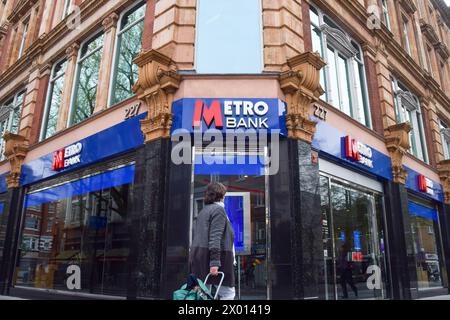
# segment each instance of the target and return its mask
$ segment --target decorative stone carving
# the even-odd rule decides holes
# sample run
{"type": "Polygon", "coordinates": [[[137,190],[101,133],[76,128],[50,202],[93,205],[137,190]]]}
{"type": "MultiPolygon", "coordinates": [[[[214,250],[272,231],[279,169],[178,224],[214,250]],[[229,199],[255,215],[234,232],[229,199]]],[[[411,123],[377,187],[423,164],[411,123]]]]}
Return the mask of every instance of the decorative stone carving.
{"type": "Polygon", "coordinates": [[[5,151],[4,153],[10,163],[11,168],[10,173],[7,177],[6,180],[8,188],[15,188],[20,186],[20,180],[22,165],[27,154],[28,150],[28,141],[24,136],[7,132],[6,132],[3,137],[5,141],[5,151]]]}
{"type": "Polygon", "coordinates": [[[444,195],[444,201],[446,204],[450,204],[450,159],[446,160],[442,160],[438,165],[438,170],[441,182],[442,182],[444,195]]]}
{"type": "Polygon", "coordinates": [[[139,75],[137,83],[134,85],[133,90],[137,94],[139,99],[143,100],[147,104],[148,110],[148,114],[147,118],[141,121],[141,130],[144,132],[145,142],[147,142],[162,138],[169,138],[173,119],[172,110],[173,95],[178,90],[181,77],[177,74],[175,65],[172,60],[168,57],[155,50],[151,50],[140,54],[134,61],[139,67],[139,75]]]}
{"type": "Polygon", "coordinates": [[[410,14],[414,14],[416,12],[417,8],[413,1],[411,0],[400,0],[400,3],[406,11],[410,14]]]}
{"type": "Polygon", "coordinates": [[[387,128],[385,135],[385,142],[389,153],[391,157],[392,165],[392,170],[393,178],[394,182],[398,183],[405,184],[407,174],[403,167],[403,161],[402,161],[404,154],[406,154],[410,147],[409,137],[409,133],[412,127],[409,122],[393,125],[387,128]]]}
{"type": "Polygon", "coordinates": [[[421,30],[431,43],[434,46],[438,44],[439,42],[439,38],[436,32],[432,26],[424,20],[422,19],[419,20],[420,24],[421,30]]]}
{"type": "Polygon", "coordinates": [[[450,56],[450,52],[445,43],[441,42],[438,43],[434,45],[436,46],[434,46],[439,55],[446,61],[448,60],[450,56]]]}
{"type": "Polygon", "coordinates": [[[117,20],[118,22],[119,16],[114,12],[113,12],[102,21],[102,25],[105,31],[106,31],[117,25],[117,20]]]}
{"type": "Polygon", "coordinates": [[[316,122],[310,119],[310,105],[318,100],[324,91],[320,84],[320,70],[326,65],[318,53],[307,52],[287,60],[290,70],[283,72],[280,76],[279,80],[281,89],[286,96],[287,110],[286,122],[289,138],[302,140],[311,143],[316,130],[316,122]]]}

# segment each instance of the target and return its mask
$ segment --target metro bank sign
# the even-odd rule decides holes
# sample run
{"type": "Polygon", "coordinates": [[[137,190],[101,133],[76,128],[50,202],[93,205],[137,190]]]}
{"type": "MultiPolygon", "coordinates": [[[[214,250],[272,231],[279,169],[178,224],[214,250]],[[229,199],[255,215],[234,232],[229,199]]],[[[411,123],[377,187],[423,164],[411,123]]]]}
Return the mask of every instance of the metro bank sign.
{"type": "Polygon", "coordinates": [[[172,133],[178,129],[184,129],[192,132],[197,130],[201,131],[205,131],[209,129],[216,129],[221,131],[238,130],[255,130],[256,132],[264,130],[268,132],[275,130],[279,130],[279,134],[286,135],[286,129],[285,120],[286,108],[285,103],[278,99],[253,99],[235,98],[237,99],[223,98],[208,99],[200,98],[188,98],[175,101],[172,106],[172,111],[174,115],[172,133]]]}
{"type": "Polygon", "coordinates": [[[52,169],[53,171],[57,171],[68,168],[74,165],[81,163],[81,152],[83,148],[83,144],[79,142],[61,149],[54,152],[53,156],[52,169]]]}

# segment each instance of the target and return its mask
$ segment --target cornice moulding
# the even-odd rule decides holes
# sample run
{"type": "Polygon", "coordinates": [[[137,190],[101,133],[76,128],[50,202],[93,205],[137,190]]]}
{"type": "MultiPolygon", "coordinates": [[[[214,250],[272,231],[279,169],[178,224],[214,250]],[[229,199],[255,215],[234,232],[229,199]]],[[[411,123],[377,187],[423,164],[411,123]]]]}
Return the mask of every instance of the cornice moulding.
{"type": "Polygon", "coordinates": [[[12,23],[16,23],[39,1],[37,0],[19,0],[19,1],[14,7],[11,14],[7,19],[12,23]]]}

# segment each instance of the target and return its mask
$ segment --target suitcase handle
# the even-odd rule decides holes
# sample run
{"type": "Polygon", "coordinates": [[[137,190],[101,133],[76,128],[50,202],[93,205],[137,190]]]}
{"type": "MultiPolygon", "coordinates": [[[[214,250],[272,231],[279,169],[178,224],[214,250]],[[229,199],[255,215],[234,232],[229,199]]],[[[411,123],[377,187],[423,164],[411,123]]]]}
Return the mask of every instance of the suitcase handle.
{"type": "MultiPolygon", "coordinates": [[[[215,297],[214,295],[214,300],[217,300],[218,294],[224,280],[224,276],[225,276],[223,272],[218,272],[219,275],[221,275],[221,279],[219,284],[216,290],[215,297]]],[[[212,274],[210,272],[206,277],[204,281],[204,284],[207,285],[207,282],[209,278],[212,274]]]]}

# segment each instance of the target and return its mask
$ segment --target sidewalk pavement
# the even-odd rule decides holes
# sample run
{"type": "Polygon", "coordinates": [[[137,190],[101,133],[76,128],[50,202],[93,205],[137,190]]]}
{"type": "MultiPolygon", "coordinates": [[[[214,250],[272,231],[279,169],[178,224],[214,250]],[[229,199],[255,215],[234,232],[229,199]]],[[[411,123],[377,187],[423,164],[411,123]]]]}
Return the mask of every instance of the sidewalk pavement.
{"type": "Polygon", "coordinates": [[[19,297],[5,296],[1,296],[0,294],[0,300],[25,300],[27,299],[17,298],[19,297]]]}
{"type": "Polygon", "coordinates": [[[441,296],[436,296],[424,298],[418,299],[416,300],[450,300],[450,295],[439,295],[441,296]]]}

